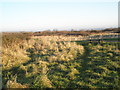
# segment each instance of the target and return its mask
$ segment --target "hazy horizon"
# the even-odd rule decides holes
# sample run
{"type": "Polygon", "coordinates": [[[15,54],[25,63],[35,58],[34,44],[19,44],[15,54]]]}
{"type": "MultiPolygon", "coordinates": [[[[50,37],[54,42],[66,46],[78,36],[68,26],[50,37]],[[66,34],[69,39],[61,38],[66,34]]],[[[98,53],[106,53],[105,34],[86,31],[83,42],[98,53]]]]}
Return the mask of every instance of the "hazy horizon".
{"type": "Polygon", "coordinates": [[[58,0],[57,2],[54,0],[43,0],[39,1],[35,0],[22,0],[24,1],[16,0],[18,1],[12,0],[2,0],[0,3],[0,10],[1,14],[0,15],[1,19],[0,24],[0,30],[5,31],[34,31],[51,30],[55,29],[60,30],[69,30],[73,29],[77,30],[84,29],[96,29],[113,28],[118,27],[118,0],[106,0],[106,2],[103,0],[90,0],[89,2],[85,0],[86,1],[80,0],[71,1],[66,0],[62,1],[58,0]]]}

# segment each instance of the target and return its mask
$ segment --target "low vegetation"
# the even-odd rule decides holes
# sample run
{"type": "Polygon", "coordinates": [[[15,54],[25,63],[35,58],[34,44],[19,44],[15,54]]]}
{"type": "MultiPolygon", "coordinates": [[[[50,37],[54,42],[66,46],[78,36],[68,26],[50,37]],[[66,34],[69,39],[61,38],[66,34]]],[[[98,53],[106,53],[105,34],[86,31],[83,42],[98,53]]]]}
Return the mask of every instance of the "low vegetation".
{"type": "Polygon", "coordinates": [[[120,82],[120,62],[119,58],[120,58],[119,52],[120,54],[120,48],[118,47],[120,44],[119,42],[105,42],[103,41],[97,42],[88,41],[84,42],[78,41],[74,41],[70,39],[74,37],[74,38],[83,37],[83,36],[48,36],[32,36],[35,34],[31,33],[4,33],[3,36],[2,58],[3,69],[2,73],[3,81],[3,88],[120,88],[119,86],[120,82]]]}
{"type": "Polygon", "coordinates": [[[55,30],[52,31],[48,30],[39,32],[35,32],[34,35],[35,36],[54,36],[52,35],[57,36],[62,36],[60,35],[69,36],[88,36],[94,34],[102,34],[115,33],[119,33],[119,32],[118,28],[106,28],[108,29],[98,30],[79,30],[81,31],[77,30],[66,31],[68,30],[61,31],[55,30]]]}

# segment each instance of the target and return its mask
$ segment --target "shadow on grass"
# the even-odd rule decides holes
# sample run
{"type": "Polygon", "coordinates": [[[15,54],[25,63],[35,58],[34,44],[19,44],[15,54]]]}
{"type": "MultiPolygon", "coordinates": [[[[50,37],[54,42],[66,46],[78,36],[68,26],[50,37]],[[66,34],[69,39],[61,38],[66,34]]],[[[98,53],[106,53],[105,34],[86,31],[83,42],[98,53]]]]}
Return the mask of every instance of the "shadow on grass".
{"type": "MultiPolygon", "coordinates": [[[[89,57],[91,52],[89,43],[90,44],[94,46],[99,44],[101,43],[95,42],[77,42],[77,44],[82,44],[84,46],[85,50],[84,55],[82,57],[78,57],[76,61],[74,61],[78,63],[82,66],[76,69],[81,73],[79,74],[78,74],[76,79],[72,80],[70,80],[70,81],[66,87],[68,88],[72,88],[76,87],[76,85],[79,89],[80,88],[91,87],[88,85],[99,87],[111,87],[115,86],[111,84],[105,85],[105,81],[115,84],[114,83],[112,79],[115,79],[115,77],[102,77],[104,76],[100,77],[101,76],[95,74],[98,72],[101,72],[102,74],[103,70],[101,69],[97,69],[95,65],[94,64],[94,63],[99,65],[97,61],[96,61],[90,65],[89,66],[89,62],[92,60],[89,58],[87,57],[89,57]],[[78,82],[82,82],[84,84],[82,85],[78,85],[78,87],[77,84],[78,82]],[[95,83],[94,82],[95,80],[99,80],[95,83]],[[93,72],[87,72],[85,71],[90,71],[90,70],[93,72]],[[94,81],[90,81],[90,79],[92,80],[94,81]]],[[[20,66],[16,67],[14,67],[9,70],[4,70],[3,73],[3,87],[5,87],[6,83],[9,79],[8,77],[11,77],[11,76],[6,74],[9,72],[14,76],[16,73],[18,77],[17,78],[17,82],[23,84],[30,84],[32,88],[32,84],[33,85],[35,78],[36,78],[38,74],[35,74],[29,77],[26,77],[26,72],[24,70],[20,69],[20,66]],[[6,77],[8,78],[6,79],[5,79],[6,77]]],[[[29,65],[30,63],[34,63],[38,57],[42,57],[42,56],[35,54],[34,55],[33,48],[31,48],[27,50],[30,54],[28,55],[30,58],[31,59],[27,62],[26,62],[22,64],[26,66],[29,65]]],[[[52,75],[57,72],[58,72],[59,72],[62,77],[66,77],[64,75],[68,74],[66,72],[62,72],[58,70],[58,69],[54,67],[54,70],[57,70],[52,72],[55,72],[53,73],[51,72],[50,74],[52,75]]],[[[100,62],[103,63],[102,59],[100,62]]],[[[59,73],[55,74],[57,75],[59,73]]],[[[70,64],[72,63],[71,61],[70,64]]],[[[110,42],[109,44],[111,44],[110,42]]]]}

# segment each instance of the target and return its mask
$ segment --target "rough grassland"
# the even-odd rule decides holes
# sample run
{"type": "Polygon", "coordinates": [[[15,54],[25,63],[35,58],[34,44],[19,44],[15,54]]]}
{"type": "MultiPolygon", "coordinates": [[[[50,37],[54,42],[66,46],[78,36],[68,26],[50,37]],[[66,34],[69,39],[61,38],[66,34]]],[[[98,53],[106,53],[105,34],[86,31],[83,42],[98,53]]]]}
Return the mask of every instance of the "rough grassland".
{"type": "MultiPolygon", "coordinates": [[[[30,38],[29,40],[24,39],[24,40],[17,37],[17,43],[15,39],[10,47],[6,44],[4,42],[4,46],[2,50],[2,54],[3,60],[2,58],[3,68],[3,88],[119,88],[120,80],[120,57],[119,52],[120,54],[120,49],[118,46],[120,43],[116,42],[108,43],[110,42],[70,42],[58,41],[55,37],[49,36],[44,36],[44,37],[37,39],[30,38]],[[20,43],[18,43],[18,40],[20,40],[20,43]]],[[[15,38],[16,40],[16,35],[15,38]]]]}

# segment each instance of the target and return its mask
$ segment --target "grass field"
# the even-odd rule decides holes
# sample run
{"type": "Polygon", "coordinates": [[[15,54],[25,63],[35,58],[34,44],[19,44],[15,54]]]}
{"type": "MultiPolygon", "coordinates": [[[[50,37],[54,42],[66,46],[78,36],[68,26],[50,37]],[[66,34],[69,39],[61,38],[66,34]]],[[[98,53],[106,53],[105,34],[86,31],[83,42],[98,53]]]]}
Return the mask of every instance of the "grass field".
{"type": "MultiPolygon", "coordinates": [[[[3,43],[2,56],[3,69],[2,73],[3,81],[3,88],[116,88],[114,89],[120,88],[120,58],[120,46],[119,48],[120,42],[106,42],[102,41],[98,42],[87,41],[83,42],[79,41],[65,41],[69,39],[63,36],[64,37],[43,36],[39,38],[33,38],[35,37],[30,38],[29,35],[24,39],[19,37],[18,38],[19,34],[12,35],[12,37],[9,33],[10,36],[5,36],[3,43]],[[8,39],[7,37],[11,37],[11,38],[8,39]],[[61,39],[60,41],[58,40],[61,39]]],[[[23,35],[22,33],[22,37],[24,37],[23,35]]]]}

